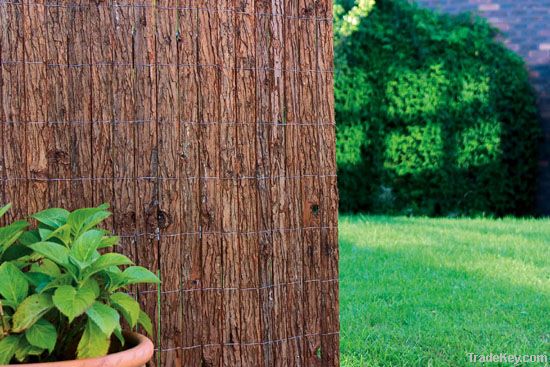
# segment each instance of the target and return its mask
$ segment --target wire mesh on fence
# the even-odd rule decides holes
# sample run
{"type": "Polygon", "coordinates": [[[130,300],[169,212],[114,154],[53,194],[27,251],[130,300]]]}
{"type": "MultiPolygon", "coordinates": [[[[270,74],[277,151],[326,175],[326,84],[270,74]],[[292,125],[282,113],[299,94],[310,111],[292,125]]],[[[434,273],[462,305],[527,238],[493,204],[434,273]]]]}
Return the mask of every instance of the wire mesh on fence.
{"type": "Polygon", "coordinates": [[[120,250],[138,263],[160,273],[163,283],[159,288],[139,287],[130,291],[155,320],[153,337],[157,353],[151,365],[174,366],[304,366],[315,365],[334,366],[339,364],[337,204],[333,99],[332,2],[328,0],[190,0],[122,1],[0,0],[0,200],[14,202],[13,215],[20,217],[53,205],[74,208],[110,202],[114,214],[108,225],[121,239],[120,250]]]}

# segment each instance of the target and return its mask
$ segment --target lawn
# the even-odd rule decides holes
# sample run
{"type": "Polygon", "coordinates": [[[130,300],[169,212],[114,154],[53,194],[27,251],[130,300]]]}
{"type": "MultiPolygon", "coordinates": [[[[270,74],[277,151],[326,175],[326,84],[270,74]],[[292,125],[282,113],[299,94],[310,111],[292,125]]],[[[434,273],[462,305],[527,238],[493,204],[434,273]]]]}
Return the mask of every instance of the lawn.
{"type": "Polygon", "coordinates": [[[440,219],[370,216],[345,216],[340,216],[340,270],[341,358],[343,366],[471,366],[467,353],[547,354],[550,359],[550,220],[491,219],[440,219]]]}

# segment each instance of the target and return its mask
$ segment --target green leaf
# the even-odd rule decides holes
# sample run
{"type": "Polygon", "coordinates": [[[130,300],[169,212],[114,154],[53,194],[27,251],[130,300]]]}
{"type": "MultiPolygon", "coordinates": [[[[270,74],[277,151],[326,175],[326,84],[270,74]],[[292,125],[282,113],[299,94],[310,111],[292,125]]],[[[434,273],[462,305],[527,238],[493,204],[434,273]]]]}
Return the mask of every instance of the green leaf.
{"type": "Polygon", "coordinates": [[[125,285],[126,279],[122,274],[122,270],[116,266],[112,266],[101,271],[101,275],[105,275],[107,279],[108,288],[111,292],[125,285]]]}
{"type": "Polygon", "coordinates": [[[108,253],[98,258],[91,266],[86,269],[83,275],[84,278],[88,277],[99,272],[103,272],[100,274],[108,279],[109,290],[110,289],[114,290],[119,288],[118,285],[124,283],[125,279],[122,275],[122,273],[118,267],[118,266],[123,265],[127,265],[132,264],[132,261],[125,256],[121,254],[115,253],[108,253]],[[110,269],[116,269],[119,271],[117,273],[113,273],[110,269]]]}
{"type": "Polygon", "coordinates": [[[26,229],[29,225],[28,221],[20,220],[12,223],[6,226],[0,228],[3,231],[0,231],[1,236],[0,239],[1,240],[3,241],[5,237],[9,236],[9,233],[14,233],[26,229]]]}
{"type": "Polygon", "coordinates": [[[54,289],[64,285],[71,285],[73,280],[72,276],[69,274],[65,274],[55,278],[49,283],[39,290],[37,288],[37,292],[42,293],[52,289],[54,289]]]}
{"type": "Polygon", "coordinates": [[[51,296],[44,294],[33,294],[25,299],[18,307],[13,316],[13,326],[12,331],[16,333],[22,332],[30,327],[39,319],[47,313],[53,306],[52,300],[51,296]]]}
{"type": "Polygon", "coordinates": [[[127,294],[122,292],[118,292],[111,295],[110,298],[112,304],[124,317],[127,321],[131,328],[135,327],[138,321],[140,312],[140,306],[138,302],[133,298],[127,294]]]}
{"type": "Polygon", "coordinates": [[[0,267],[0,295],[6,299],[19,304],[27,296],[28,290],[28,282],[21,270],[11,263],[5,261],[0,267]]]}
{"type": "Polygon", "coordinates": [[[49,322],[43,319],[40,319],[32,326],[26,331],[25,336],[28,342],[33,346],[48,350],[50,354],[54,349],[56,344],[57,336],[57,332],[55,327],[49,322]]]}
{"type": "Polygon", "coordinates": [[[26,257],[31,255],[33,253],[30,248],[20,243],[21,236],[18,242],[13,243],[12,245],[8,247],[2,255],[0,261],[4,262],[11,261],[27,261],[26,257]]]}
{"type": "Polygon", "coordinates": [[[108,352],[110,344],[110,335],[104,334],[98,326],[90,319],[88,319],[84,332],[79,342],[77,349],[77,358],[81,359],[99,357],[106,355],[108,352]]]}
{"type": "Polygon", "coordinates": [[[38,231],[40,236],[40,240],[43,241],[45,241],[51,237],[54,232],[54,231],[49,228],[39,228],[38,231]]]}
{"type": "Polygon", "coordinates": [[[69,214],[67,210],[60,208],[50,208],[32,215],[31,217],[37,220],[37,221],[55,229],[67,223],[67,221],[69,214]]]}
{"type": "Polygon", "coordinates": [[[108,253],[101,256],[92,264],[91,269],[97,271],[108,268],[112,266],[129,265],[134,263],[128,258],[124,255],[117,253],[108,253]]]}
{"type": "Polygon", "coordinates": [[[117,338],[121,344],[122,347],[124,347],[125,343],[125,339],[122,333],[122,329],[119,324],[115,329],[113,333],[117,338]]]}
{"type": "Polygon", "coordinates": [[[120,238],[117,236],[112,236],[108,235],[110,236],[105,236],[102,240],[99,247],[98,248],[112,247],[118,245],[120,238]]]}
{"type": "Polygon", "coordinates": [[[100,204],[97,208],[102,210],[106,210],[109,209],[110,205],[107,203],[104,203],[100,204]]]}
{"type": "Polygon", "coordinates": [[[50,276],[51,277],[57,277],[61,275],[61,271],[58,265],[52,261],[48,259],[43,259],[39,262],[41,263],[36,263],[32,265],[30,271],[43,273],[50,276]]]}
{"type": "Polygon", "coordinates": [[[8,307],[14,310],[15,311],[17,309],[18,305],[18,303],[15,303],[15,302],[3,299],[0,300],[0,301],[3,307],[8,307]]]}
{"type": "Polygon", "coordinates": [[[35,287],[35,291],[39,293],[52,281],[52,278],[48,275],[44,273],[38,272],[28,272],[26,273],[25,274],[26,278],[29,282],[31,284],[35,287]]]}
{"type": "Polygon", "coordinates": [[[38,253],[51,260],[58,264],[66,266],[68,263],[69,250],[62,245],[52,242],[39,242],[28,246],[38,253]]]}
{"type": "Polygon", "coordinates": [[[40,238],[39,231],[36,229],[32,230],[26,231],[19,237],[19,242],[26,246],[28,246],[34,243],[39,242],[40,242],[40,238]]]}
{"type": "Polygon", "coordinates": [[[68,245],[70,241],[70,226],[66,224],[64,224],[58,228],[53,231],[51,231],[44,237],[42,237],[42,240],[46,241],[52,238],[60,240],[63,244],[68,245]]]}
{"type": "Polygon", "coordinates": [[[88,316],[101,330],[105,334],[110,336],[113,332],[119,323],[119,316],[118,312],[114,309],[102,303],[96,301],[86,312],[88,316]]]}
{"type": "Polygon", "coordinates": [[[9,364],[15,354],[20,342],[20,336],[10,335],[1,339],[0,340],[0,364],[5,365],[9,364]]]}
{"type": "Polygon", "coordinates": [[[27,221],[17,221],[5,227],[0,227],[0,254],[4,253],[24,232],[28,225],[27,221]]]}
{"type": "Polygon", "coordinates": [[[146,333],[151,336],[153,333],[152,328],[152,324],[151,320],[147,314],[144,311],[140,310],[138,321],[138,324],[142,326],[146,333]]]}
{"type": "Polygon", "coordinates": [[[89,278],[83,283],[82,288],[85,288],[83,287],[90,289],[95,294],[96,298],[100,296],[101,291],[100,287],[97,281],[93,278],[89,278]]]}
{"type": "Polygon", "coordinates": [[[103,237],[103,232],[99,230],[90,230],[85,232],[74,240],[71,250],[71,256],[76,260],[78,265],[82,269],[91,264],[94,259],[98,257],[97,249],[103,237]]]}
{"type": "Polygon", "coordinates": [[[79,234],[88,230],[92,228],[111,215],[111,213],[102,209],[103,208],[86,208],[78,209],[69,214],[67,222],[70,225],[72,233],[77,236],[79,234]]]}
{"type": "Polygon", "coordinates": [[[63,285],[57,288],[53,296],[53,302],[55,306],[63,315],[67,316],[70,323],[77,317],[83,314],[94,302],[97,296],[97,282],[94,287],[93,281],[91,281],[84,284],[79,290],[69,285],[63,285]]]}
{"type": "Polygon", "coordinates": [[[5,215],[5,213],[13,206],[11,205],[13,204],[9,203],[8,204],[1,208],[0,211],[0,218],[5,215]]]}
{"type": "Polygon", "coordinates": [[[25,339],[21,338],[17,349],[15,353],[15,357],[17,361],[21,362],[25,362],[28,356],[36,356],[41,354],[44,352],[44,348],[37,347],[32,345],[25,339]]]}
{"type": "Polygon", "coordinates": [[[160,282],[157,276],[147,269],[143,267],[137,266],[131,266],[124,270],[123,273],[127,285],[131,284],[144,283],[150,283],[159,284],[160,282]]]}

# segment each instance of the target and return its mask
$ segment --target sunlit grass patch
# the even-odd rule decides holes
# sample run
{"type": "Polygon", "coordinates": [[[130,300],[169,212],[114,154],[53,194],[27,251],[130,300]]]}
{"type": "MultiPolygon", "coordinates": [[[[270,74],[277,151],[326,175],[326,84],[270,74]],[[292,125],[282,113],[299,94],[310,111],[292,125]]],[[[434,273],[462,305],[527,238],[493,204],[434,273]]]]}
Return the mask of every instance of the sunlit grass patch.
{"type": "Polygon", "coordinates": [[[342,366],[469,366],[467,353],[550,354],[550,249],[550,220],[493,219],[439,219],[369,216],[342,216],[340,223],[340,244],[342,355],[342,366]]]}

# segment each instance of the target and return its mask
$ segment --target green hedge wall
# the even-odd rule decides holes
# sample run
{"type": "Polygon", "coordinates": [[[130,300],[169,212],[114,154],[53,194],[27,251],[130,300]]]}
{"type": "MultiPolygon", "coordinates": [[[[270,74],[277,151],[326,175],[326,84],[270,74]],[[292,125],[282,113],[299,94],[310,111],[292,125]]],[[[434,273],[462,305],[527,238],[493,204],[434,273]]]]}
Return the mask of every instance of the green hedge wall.
{"type": "Polygon", "coordinates": [[[371,13],[349,34],[336,36],[336,64],[335,85],[337,132],[337,153],[341,210],[348,211],[388,212],[430,215],[526,215],[534,211],[539,130],[534,97],[523,60],[494,39],[498,33],[485,21],[471,15],[447,16],[398,0],[378,0],[371,13]]]}

